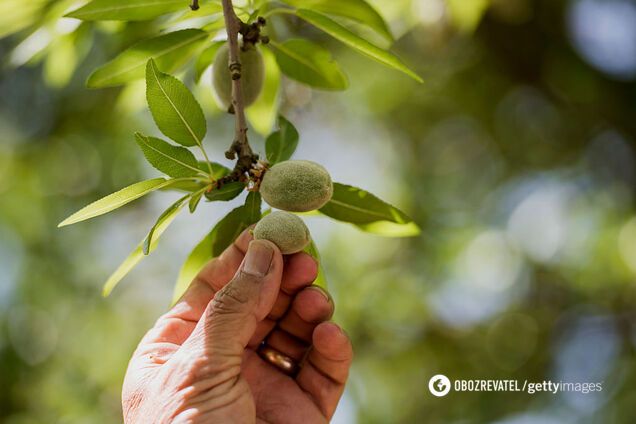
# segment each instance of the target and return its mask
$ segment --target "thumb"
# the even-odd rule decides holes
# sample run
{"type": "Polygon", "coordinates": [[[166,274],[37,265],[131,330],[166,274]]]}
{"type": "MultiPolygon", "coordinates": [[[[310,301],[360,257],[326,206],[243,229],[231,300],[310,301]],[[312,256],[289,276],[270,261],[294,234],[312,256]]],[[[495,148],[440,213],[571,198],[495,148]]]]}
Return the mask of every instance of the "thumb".
{"type": "Polygon", "coordinates": [[[250,244],[243,260],[233,279],[214,295],[185,345],[201,349],[209,355],[220,354],[224,356],[242,356],[244,350],[259,323],[270,313],[279,292],[282,277],[283,261],[280,251],[273,243],[265,240],[253,240],[250,244]]]}

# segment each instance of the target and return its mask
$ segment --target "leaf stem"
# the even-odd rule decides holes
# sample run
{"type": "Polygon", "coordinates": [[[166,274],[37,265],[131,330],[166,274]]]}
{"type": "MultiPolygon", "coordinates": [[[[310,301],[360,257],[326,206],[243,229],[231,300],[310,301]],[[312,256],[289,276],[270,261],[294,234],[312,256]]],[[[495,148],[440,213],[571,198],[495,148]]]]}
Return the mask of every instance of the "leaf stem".
{"type": "Polygon", "coordinates": [[[208,175],[211,180],[213,180],[213,170],[208,156],[202,144],[202,142],[199,142],[198,145],[203,155],[207,165],[209,171],[209,175],[208,175]]]}
{"type": "Polygon", "coordinates": [[[189,197],[194,197],[200,193],[202,194],[209,190],[211,186],[210,185],[206,185],[206,186],[194,192],[190,193],[189,197]]]}

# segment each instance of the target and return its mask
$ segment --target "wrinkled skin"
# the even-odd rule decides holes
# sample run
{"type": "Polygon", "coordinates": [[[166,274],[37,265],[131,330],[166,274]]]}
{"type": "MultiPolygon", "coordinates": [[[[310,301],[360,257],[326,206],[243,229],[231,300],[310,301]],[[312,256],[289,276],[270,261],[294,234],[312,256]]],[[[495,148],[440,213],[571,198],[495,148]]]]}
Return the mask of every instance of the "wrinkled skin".
{"type": "Polygon", "coordinates": [[[309,285],[316,277],[317,267],[315,261],[305,252],[283,257],[274,244],[264,240],[253,240],[247,230],[218,258],[210,262],[197,277],[179,302],[167,313],[161,317],[140,343],[129,364],[123,387],[123,410],[125,423],[326,423],[333,414],[344,388],[352,358],[352,349],[348,337],[338,326],[328,321],[333,313],[333,303],[325,292],[309,285]],[[295,377],[288,376],[259,357],[255,350],[266,337],[269,346],[304,364],[295,377]]]}

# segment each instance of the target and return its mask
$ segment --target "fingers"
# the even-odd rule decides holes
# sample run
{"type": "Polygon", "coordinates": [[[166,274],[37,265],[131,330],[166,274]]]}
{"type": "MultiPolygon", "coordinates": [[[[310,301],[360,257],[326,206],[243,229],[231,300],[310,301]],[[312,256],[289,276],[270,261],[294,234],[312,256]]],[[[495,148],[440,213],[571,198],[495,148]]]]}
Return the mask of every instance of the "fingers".
{"type": "MultiPolygon", "coordinates": [[[[154,328],[149,331],[142,342],[144,344],[159,342],[168,342],[180,345],[189,337],[210,301],[217,291],[221,290],[233,277],[241,263],[249,244],[253,238],[248,228],[217,258],[212,260],[202,269],[181,298],[170,310],[158,320],[154,328]]],[[[271,330],[275,324],[275,320],[279,319],[287,310],[291,301],[291,297],[304,287],[309,286],[317,276],[317,265],[311,256],[304,252],[284,257],[285,263],[280,293],[269,317],[258,325],[254,337],[254,346],[258,345],[271,330]]]]}
{"type": "Polygon", "coordinates": [[[270,312],[279,293],[283,269],[283,258],[278,248],[271,242],[264,240],[253,240],[250,244],[243,260],[233,279],[214,295],[192,333],[182,347],[187,351],[204,352],[213,359],[217,356],[222,357],[242,357],[243,350],[254,332],[259,321],[263,320],[270,312]]]}
{"type": "Polygon", "coordinates": [[[210,301],[214,296],[216,292],[220,290],[233,278],[243,259],[250,243],[254,239],[248,229],[241,233],[233,243],[218,257],[208,262],[195,278],[179,301],[173,307],[167,315],[178,317],[182,319],[197,322],[210,301]]]}
{"type": "Polygon", "coordinates": [[[296,379],[300,387],[311,395],[323,414],[329,419],[332,417],[345,386],[353,356],[353,351],[349,338],[336,324],[329,322],[319,324],[315,329],[312,336],[313,346],[306,359],[296,379]]]}
{"type": "Polygon", "coordinates": [[[266,345],[299,363],[302,362],[311,348],[313,332],[318,325],[331,317],[334,310],[333,303],[325,291],[315,286],[311,286],[302,290],[295,298],[289,311],[266,339],[266,345]]]}
{"type": "Polygon", "coordinates": [[[146,335],[140,345],[161,342],[167,342],[180,345],[189,337],[214,294],[229,282],[233,277],[241,263],[253,235],[246,229],[219,257],[208,262],[195,278],[179,301],[168,312],[158,319],[155,325],[146,335]]]}
{"type": "Polygon", "coordinates": [[[307,288],[297,295],[290,310],[279,323],[278,327],[282,330],[307,343],[311,344],[312,340],[312,335],[316,325],[331,318],[334,311],[334,305],[326,291],[316,286],[312,286],[307,288]]]}
{"type": "Polygon", "coordinates": [[[306,287],[311,285],[316,277],[318,268],[316,262],[310,255],[301,252],[284,258],[285,266],[280,292],[270,313],[266,319],[259,324],[249,344],[250,348],[256,348],[271,331],[275,326],[278,320],[287,313],[293,298],[296,294],[306,287]]]}
{"type": "Polygon", "coordinates": [[[304,289],[296,296],[289,311],[267,338],[267,344],[273,348],[297,361],[302,360],[312,342],[312,335],[317,325],[331,318],[334,308],[328,294],[323,290],[315,286],[304,289]]]}

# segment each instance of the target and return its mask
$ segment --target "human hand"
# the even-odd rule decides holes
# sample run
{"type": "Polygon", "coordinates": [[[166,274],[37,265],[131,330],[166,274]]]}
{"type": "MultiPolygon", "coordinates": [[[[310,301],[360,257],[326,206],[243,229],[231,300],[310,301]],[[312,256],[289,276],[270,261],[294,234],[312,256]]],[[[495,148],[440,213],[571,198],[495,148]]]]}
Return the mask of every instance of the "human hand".
{"type": "Polygon", "coordinates": [[[170,311],[158,319],[154,327],[145,335],[132,357],[125,377],[122,399],[125,423],[301,423],[308,424],[328,422],[334,412],[344,388],[352,358],[352,349],[348,337],[338,326],[328,321],[333,313],[333,303],[325,291],[311,285],[317,274],[317,264],[306,252],[283,257],[275,245],[265,240],[253,241],[249,231],[245,231],[221,256],[211,261],[197,276],[181,299],[170,311]],[[257,352],[265,339],[268,346],[302,365],[296,375],[289,375],[262,359],[257,352]]]}

